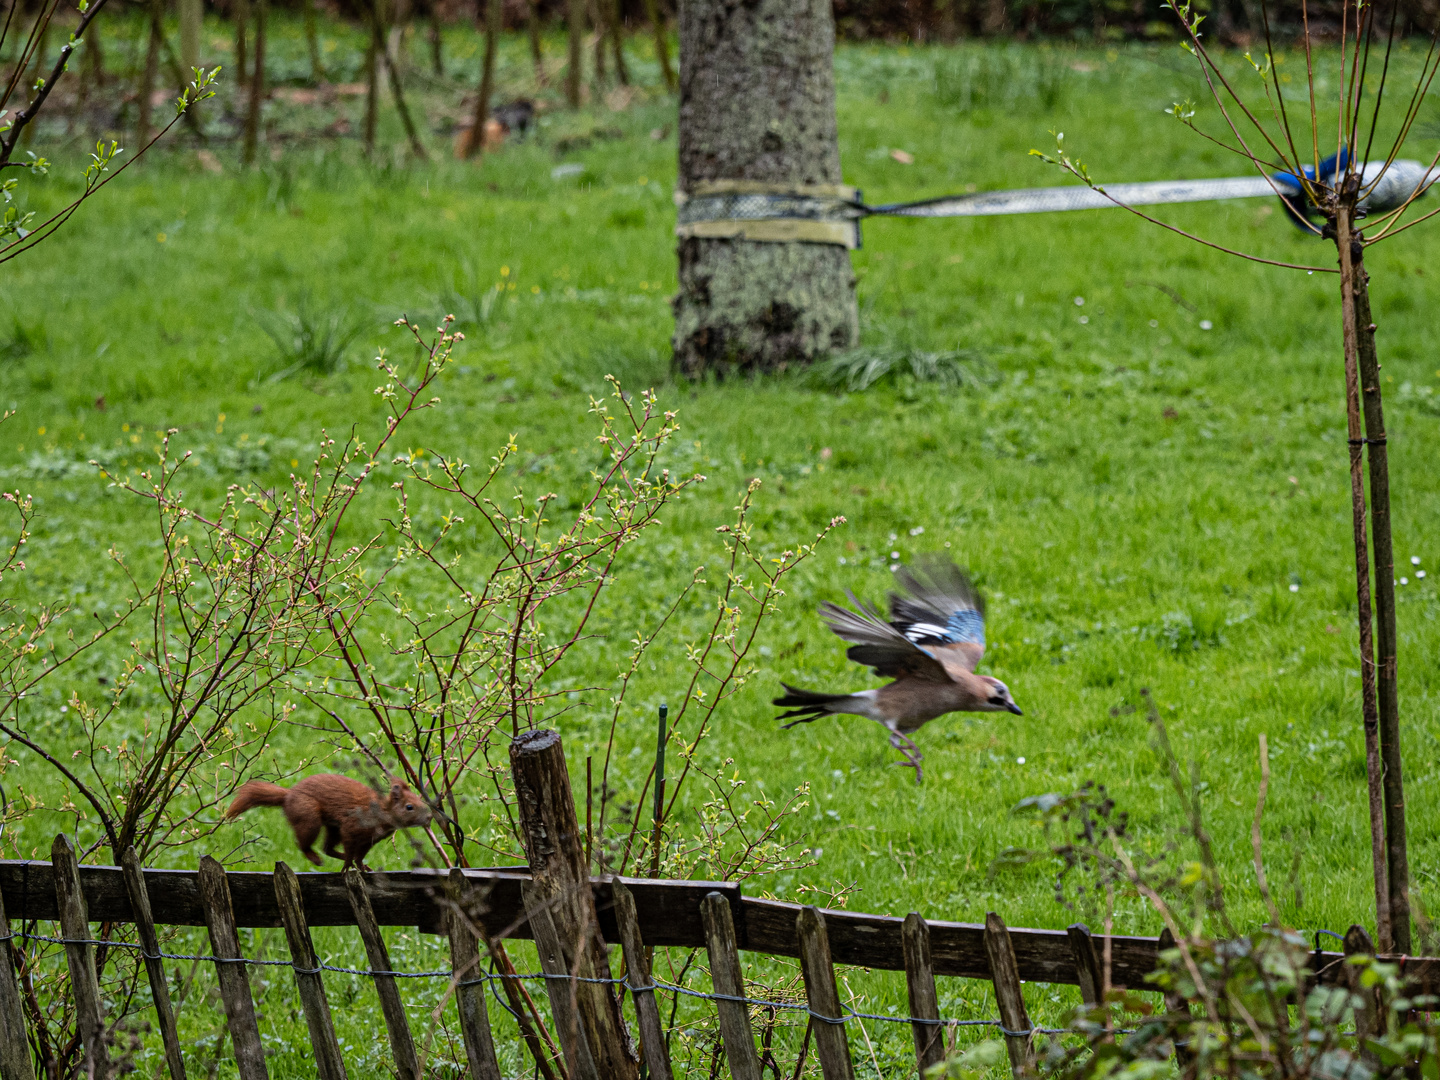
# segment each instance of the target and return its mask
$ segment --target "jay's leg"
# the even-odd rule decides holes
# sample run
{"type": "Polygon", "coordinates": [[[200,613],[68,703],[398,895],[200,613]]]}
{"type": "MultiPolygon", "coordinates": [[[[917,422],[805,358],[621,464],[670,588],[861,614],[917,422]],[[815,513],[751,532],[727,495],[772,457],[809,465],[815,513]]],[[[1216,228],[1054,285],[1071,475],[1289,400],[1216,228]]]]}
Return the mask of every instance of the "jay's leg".
{"type": "Polygon", "coordinates": [[[890,740],[892,747],[901,751],[907,759],[905,765],[916,769],[916,778],[917,784],[922,783],[922,765],[923,755],[916,744],[910,739],[899,731],[892,730],[890,740]]]}

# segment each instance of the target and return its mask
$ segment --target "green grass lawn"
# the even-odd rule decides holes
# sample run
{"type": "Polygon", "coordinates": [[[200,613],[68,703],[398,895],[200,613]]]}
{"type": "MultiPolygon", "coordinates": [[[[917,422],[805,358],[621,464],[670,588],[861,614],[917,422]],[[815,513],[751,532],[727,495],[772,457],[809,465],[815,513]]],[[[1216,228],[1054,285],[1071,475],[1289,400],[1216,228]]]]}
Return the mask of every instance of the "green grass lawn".
{"type": "MultiPolygon", "coordinates": [[[[1182,758],[1195,761],[1235,911],[1246,921],[1264,916],[1249,870],[1259,733],[1268,735],[1274,773],[1264,830],[1272,868],[1287,921],[1332,931],[1372,921],[1336,277],[1241,263],[1117,212],[951,221],[870,220],[855,259],[866,342],[927,350],[973,349],[977,380],[953,392],[906,380],[841,394],[799,376],[691,387],[669,376],[675,103],[648,89],[623,111],[548,112],[536,137],[464,166],[435,137],[436,164],[363,163],[352,140],[277,140],[250,172],[219,146],[217,176],[188,148],[158,153],[108,188],[53,243],[0,271],[8,359],[0,364],[0,404],[19,411],[0,441],[6,487],[34,491],[40,514],[19,594],[93,602],[118,588],[103,552],[113,543],[145,556],[154,528],[138,507],[76,464],[102,450],[133,471],[168,426],[204,458],[192,486],[214,500],[229,482],[278,482],[330,432],[383,417],[368,357],[408,347],[390,322],[401,312],[430,322],[453,310],[468,335],[442,385],[443,407],[410,433],[410,443],[483,460],[511,434],[557,486],[573,474],[546,462],[588,445],[587,401],[613,373],[632,389],[654,385],[706,479],[634,552],[575,680],[611,679],[636,631],[719,546],[715,535],[748,478],[761,477],[755,534],[766,551],[809,539],[834,514],[848,521],[794,580],[762,638],[759,674],[725,712],[705,751],[772,797],[809,783],[809,804],[788,829],[817,853],[813,865],[747,885],[783,898],[844,887],[852,909],[976,921],[993,909],[1014,926],[1064,926],[1078,916],[1055,903],[1050,864],[990,874],[1001,850],[1043,842],[1033,822],[1011,812],[1023,797],[1101,782],[1132,816],[1140,844],[1158,849],[1182,823],[1139,699],[1150,688],[1182,758]],[[1007,682],[1026,715],[948,716],[923,729],[927,782],[918,788],[875,724],[854,717],[778,731],[770,701],[780,680],[835,691],[876,685],[815,617],[819,600],[883,596],[894,557],[944,549],[972,568],[989,599],[987,671],[1007,682]],[[283,364],[264,326],[302,304],[360,327],[343,372],[273,380],[283,364]]],[[[1026,49],[1004,65],[938,49],[844,46],[836,57],[844,176],[874,202],[1062,180],[1026,154],[1058,129],[1101,181],[1232,175],[1238,166],[1161,111],[1204,90],[1173,46],[1093,52],[1026,49]]],[[[1440,399],[1435,232],[1421,227],[1370,253],[1389,417],[1399,604],[1401,704],[1414,887],[1420,903],[1436,906],[1440,649],[1440,399]]],[[[1287,260],[1334,265],[1333,248],[1301,236],[1268,201],[1161,209],[1160,217],[1225,244],[1287,260]]],[[[653,750],[653,706],[683,693],[683,653],[667,642],[624,715],[618,791],[633,798],[653,750]]],[[[305,1075],[306,1043],[288,975],[266,973],[263,1009],[277,1076],[305,1075]]],[[[256,815],[209,841],[216,853],[259,833],[243,858],[260,867],[297,857],[281,822],[256,815]]],[[[382,1062],[368,989],[336,984],[337,1012],[355,1061],[382,1062]]],[[[560,720],[573,771],[605,742],[606,693],[560,720]]],[[[878,1024],[854,1047],[862,1069],[900,1076],[911,1035],[878,1024]]],[[[33,813],[6,829],[4,854],[42,857],[67,817],[33,813]]],[[[846,981],[870,1012],[905,1005],[901,979],[852,971],[846,981]]],[[[994,1016],[987,986],[953,981],[941,989],[946,1016],[994,1016]]],[[[442,941],[397,937],[397,964],[443,966],[442,941]]],[[[38,765],[11,747],[3,783],[54,792],[38,765]]],[[[31,722],[66,738],[58,683],[32,704],[31,722]]],[[[1116,931],[1154,934],[1160,923],[1135,898],[1121,899],[1116,931]]],[[[1058,1021],[1074,991],[1030,986],[1037,1019],[1058,1021]]],[[[42,210],[71,191],[65,166],[24,196],[42,210]]],[[[313,735],[301,729],[274,741],[274,761],[317,752],[313,735]]],[[[524,42],[507,41],[502,78],[525,90],[524,42]]],[[[215,1011],[186,1011],[187,1038],[215,1041],[215,1011]]],[[[321,942],[334,958],[360,959],[349,936],[327,931],[321,942]]],[[[1430,113],[1406,156],[1439,150],[1430,113]]],[[[435,83],[419,99],[455,104],[462,84],[435,83]]],[[[372,864],[402,866],[406,850],[386,845],[372,864]]],[[[254,935],[275,956],[279,932],[254,935]]]]}

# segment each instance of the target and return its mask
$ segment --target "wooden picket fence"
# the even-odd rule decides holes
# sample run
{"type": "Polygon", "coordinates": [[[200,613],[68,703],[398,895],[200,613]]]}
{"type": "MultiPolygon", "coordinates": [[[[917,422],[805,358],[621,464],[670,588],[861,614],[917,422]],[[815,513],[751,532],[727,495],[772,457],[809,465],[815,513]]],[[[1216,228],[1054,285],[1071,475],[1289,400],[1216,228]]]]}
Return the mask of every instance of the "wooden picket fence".
{"type": "MultiPolygon", "coordinates": [[[[506,937],[535,940],[564,1068],[570,1080],[639,1080],[617,989],[629,990],[639,1027],[640,1055],[652,1078],[671,1080],[672,1070],[655,991],[671,990],[714,1001],[728,1070],[736,1080],[760,1080],[761,1068],[750,1017],[754,1001],[746,995],[740,952],[800,959],[816,1055],[826,1080],[854,1078],[846,1030],[858,1015],[840,1005],[834,964],[905,972],[917,1066],[922,1070],[943,1059],[946,1021],[937,1013],[937,976],[992,981],[1000,1015],[992,1023],[1002,1034],[1017,1072],[1032,1063],[1035,1033],[1020,990],[1023,981],[1078,985],[1087,1003],[1099,999],[1103,956],[1108,953],[1111,986],[1142,989],[1169,937],[1094,936],[1081,924],[1058,930],[1008,928],[994,912],[979,924],[862,914],[746,897],[736,883],[587,877],[558,736],[529,759],[512,755],[529,866],[515,869],[298,874],[282,863],[272,872],[229,872],[207,855],[197,871],[142,868],[132,851],[120,867],[80,865],[69,839],[57,836],[49,861],[0,861],[0,1080],[34,1080],[35,1074],[16,974],[15,940],[24,937],[63,943],[87,1075],[103,1080],[114,1074],[96,967],[97,948],[132,948],[143,955],[171,1080],[187,1076],[164,968],[156,926],[206,927],[218,984],[241,1080],[268,1078],[247,968],[259,964],[292,967],[321,1080],[344,1080],[347,1073],[328,1007],[323,972],[344,970],[319,963],[311,938],[312,926],[357,926],[370,968],[351,972],[373,978],[398,1076],[418,1080],[422,1070],[398,982],[417,974],[447,979],[455,996],[471,1080],[502,1080],[484,991],[495,980],[513,1006],[521,1005],[523,978],[493,945],[506,937]],[[449,938],[450,966],[445,972],[394,972],[381,927],[402,926],[449,938]],[[706,948],[713,992],[708,995],[655,982],[649,955],[657,947],[706,948]],[[241,953],[237,928],[284,927],[290,961],[246,959],[241,953]],[[90,925],[134,924],[137,945],[97,940],[90,925]],[[57,935],[11,931],[39,921],[59,922],[57,935]],[[625,977],[613,977],[606,944],[620,947],[625,977]]],[[[1405,975],[1422,985],[1440,985],[1440,959],[1407,958],[1405,975]]],[[[1344,953],[1316,951],[1310,963],[1317,981],[1336,980],[1344,953]]],[[[534,1028],[522,1019],[519,1029],[537,1062],[546,1057],[534,1028]]]]}

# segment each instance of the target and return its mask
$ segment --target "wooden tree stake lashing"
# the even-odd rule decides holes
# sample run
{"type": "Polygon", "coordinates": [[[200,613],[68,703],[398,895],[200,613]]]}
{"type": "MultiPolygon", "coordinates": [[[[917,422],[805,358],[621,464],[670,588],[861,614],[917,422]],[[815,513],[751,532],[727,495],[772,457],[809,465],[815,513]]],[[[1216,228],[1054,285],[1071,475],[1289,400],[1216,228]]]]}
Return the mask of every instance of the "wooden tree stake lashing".
{"type": "Polygon", "coordinates": [[[1033,1071],[1034,1059],[1032,1039],[1032,1026],[1023,998],[1016,960],[1008,929],[997,913],[990,912],[986,914],[984,939],[1007,1049],[1013,1073],[1018,1077],[1033,1071]]]}
{"type": "Polygon", "coordinates": [[[453,906],[449,914],[448,927],[452,972],[457,982],[455,994],[471,1080],[502,1080],[487,1011],[484,976],[478,947],[480,938],[475,929],[479,923],[477,907],[460,868],[456,867],[450,871],[448,886],[449,898],[453,906]]]}
{"type": "Polygon", "coordinates": [[[0,897],[0,1080],[36,1080],[26,1035],[21,999],[15,977],[15,948],[9,922],[0,897]]]}
{"type": "Polygon", "coordinates": [[[274,870],[274,885],[277,904],[288,942],[294,967],[294,975],[312,1046],[317,1074],[320,1080],[346,1080],[346,1072],[305,913],[298,879],[293,869],[279,861],[274,870]]]}
{"type": "Polygon", "coordinates": [[[390,965],[388,953],[362,878],[358,870],[353,867],[345,872],[345,879],[357,925],[361,935],[385,1022],[396,1069],[401,1080],[420,1080],[421,1070],[413,1039],[390,965]]]}
{"type": "Polygon", "coordinates": [[[928,1068],[943,1062],[945,1056],[944,1029],[939,1023],[938,1001],[930,949],[929,926],[920,914],[911,912],[902,923],[902,942],[912,1029],[919,1072],[922,1076],[928,1068]]]}
{"type": "Polygon", "coordinates": [[[145,966],[164,1046],[166,1061],[172,1080],[185,1080],[186,1074],[163,962],[159,955],[159,944],[139,857],[131,846],[122,855],[122,870],[138,937],[143,951],[145,966]]]}
{"type": "Polygon", "coordinates": [[[198,869],[198,886],[216,965],[217,980],[241,1080],[269,1080],[247,972],[240,949],[231,896],[224,868],[212,856],[201,857],[198,869]]]}
{"type": "MultiPolygon", "coordinates": [[[[701,902],[701,913],[705,933],[713,993],[732,998],[744,998],[745,990],[732,914],[726,897],[718,892],[711,892],[701,902]]],[[[716,1007],[726,1058],[733,1080],[761,1080],[760,1066],[747,1006],[739,1001],[717,1000],[716,1007]]]]}
{"type": "Polygon", "coordinates": [[[93,945],[79,943],[91,939],[86,902],[80,879],[78,860],[69,839],[60,833],[52,844],[52,865],[62,936],[76,943],[64,945],[77,1012],[76,1025],[90,1075],[100,1080],[111,1076],[111,1065],[106,1047],[105,1029],[93,945]]]}
{"type": "Polygon", "coordinates": [[[634,899],[629,889],[616,877],[611,882],[614,912],[619,931],[627,975],[640,1029],[643,1054],[652,1080],[672,1080],[673,1075],[649,964],[642,938],[634,899]]]}
{"type": "Polygon", "coordinates": [[[814,905],[807,905],[797,915],[796,930],[800,948],[802,969],[817,1050],[825,1080],[854,1080],[854,1071],[849,1049],[823,914],[814,905]]]}
{"type": "MultiPolygon", "coordinates": [[[[566,972],[583,980],[604,980],[612,977],[595,909],[581,833],[560,737],[555,731],[533,730],[520,733],[511,743],[510,757],[522,836],[532,879],[527,889],[527,910],[544,907],[553,922],[566,972]]],[[[594,1065],[605,1080],[639,1080],[638,1060],[624,1022],[618,989],[601,981],[575,981],[569,986],[594,1065]]]]}

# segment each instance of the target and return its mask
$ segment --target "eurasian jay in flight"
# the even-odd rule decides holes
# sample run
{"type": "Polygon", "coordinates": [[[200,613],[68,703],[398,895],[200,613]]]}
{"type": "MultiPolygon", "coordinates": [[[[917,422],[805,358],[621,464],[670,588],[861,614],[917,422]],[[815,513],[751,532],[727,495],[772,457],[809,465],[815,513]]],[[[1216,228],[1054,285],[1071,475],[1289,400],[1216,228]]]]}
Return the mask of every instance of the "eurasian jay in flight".
{"type": "Polygon", "coordinates": [[[826,694],[783,685],[787,693],[773,704],[791,709],[777,719],[793,719],[785,728],[833,714],[856,714],[879,722],[889,730],[891,746],[902,751],[920,783],[922,752],[908,736],[934,718],[955,711],[1004,711],[1023,716],[1005,684],[992,677],[974,674],[985,648],[983,601],[964,572],[944,556],[934,555],[918,558],[916,567],[902,566],[895,575],[907,595],[890,593],[890,621],[846,591],[858,612],[824,601],[819,613],[836,635],[853,644],[847,651],[848,659],[873,668],[875,674],[895,680],[882,687],[849,694],[826,694]]]}

